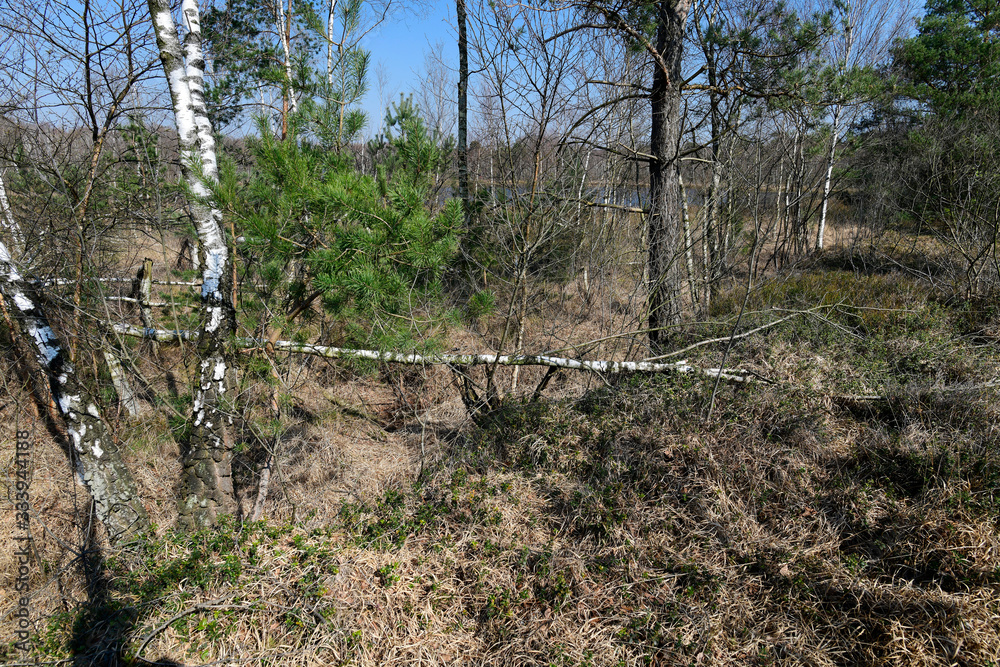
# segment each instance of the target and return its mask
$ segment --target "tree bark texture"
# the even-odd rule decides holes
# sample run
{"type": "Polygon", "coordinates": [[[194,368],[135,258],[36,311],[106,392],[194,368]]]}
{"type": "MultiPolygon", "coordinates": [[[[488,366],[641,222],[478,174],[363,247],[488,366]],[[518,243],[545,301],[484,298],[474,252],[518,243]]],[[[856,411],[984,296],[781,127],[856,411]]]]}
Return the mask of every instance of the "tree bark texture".
{"type": "Polygon", "coordinates": [[[69,453],[80,479],[87,488],[93,500],[95,513],[105,527],[112,543],[148,529],[148,517],[138,495],[135,482],[122,459],[119,447],[106,428],[96,403],[78,381],[67,352],[48,322],[38,297],[23,279],[13,263],[6,245],[0,242],[0,291],[23,336],[30,341],[37,361],[48,382],[53,399],[64,422],[69,439],[69,453]]]}
{"type": "Polygon", "coordinates": [[[15,248],[15,251],[20,252],[24,245],[24,240],[19,225],[15,222],[11,206],[7,197],[3,177],[3,171],[0,169],[0,223],[9,235],[9,239],[15,248]]]}
{"type": "Polygon", "coordinates": [[[468,49],[466,25],[467,19],[465,0],[456,0],[458,29],[459,67],[458,90],[458,135],[457,140],[459,195],[462,202],[465,228],[469,228],[471,214],[469,196],[468,175],[467,138],[467,94],[469,70],[468,61],[468,49]]]}
{"type": "Polygon", "coordinates": [[[650,149],[652,157],[650,164],[650,189],[648,223],[648,319],[650,344],[655,352],[664,348],[672,328],[681,322],[681,293],[683,274],[680,258],[682,254],[682,225],[680,208],[679,165],[681,66],[685,25],[690,7],[690,0],[661,0],[657,6],[656,59],[650,96],[652,111],[650,149]]]}
{"type": "Polygon", "coordinates": [[[183,54],[168,0],[148,0],[161,59],[169,86],[179,137],[182,173],[193,196],[189,206],[198,233],[202,272],[201,302],[203,322],[198,342],[199,368],[187,450],[183,466],[179,524],[189,529],[214,525],[217,515],[235,510],[231,473],[232,443],[223,406],[226,390],[227,365],[225,343],[233,329],[234,315],[231,300],[231,273],[228,269],[229,253],[221,224],[222,214],[214,205],[208,184],[217,181],[217,162],[211,125],[207,117],[203,93],[204,60],[201,49],[200,19],[196,0],[183,0],[182,9],[188,30],[183,54]]]}

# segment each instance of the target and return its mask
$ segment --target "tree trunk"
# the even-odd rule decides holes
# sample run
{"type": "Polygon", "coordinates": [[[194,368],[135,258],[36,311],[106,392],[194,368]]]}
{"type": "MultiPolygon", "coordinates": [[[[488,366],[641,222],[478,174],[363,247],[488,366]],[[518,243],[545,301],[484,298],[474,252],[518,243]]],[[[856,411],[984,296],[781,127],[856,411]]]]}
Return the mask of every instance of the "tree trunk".
{"type": "MultiPolygon", "coordinates": [[[[136,283],[136,288],[134,296],[137,300],[140,313],[140,318],[144,328],[150,329],[154,329],[156,325],[152,313],[151,301],[152,283],[152,272],[153,260],[149,258],[144,258],[142,268],[137,272],[136,283]]],[[[154,357],[158,354],[157,346],[155,341],[151,341],[150,348],[154,357]]]]}
{"type": "Polygon", "coordinates": [[[38,298],[23,280],[13,263],[6,245],[0,242],[0,292],[25,339],[32,342],[37,362],[46,376],[52,396],[64,421],[69,438],[70,454],[80,479],[86,486],[93,500],[96,515],[105,527],[112,543],[148,529],[148,517],[137,493],[135,482],[123,461],[117,444],[108,432],[95,402],[79,383],[65,348],[49,325],[38,298]]]}
{"type": "MultiPolygon", "coordinates": [[[[709,93],[711,141],[711,181],[705,206],[702,244],[705,290],[700,312],[707,317],[711,303],[717,289],[721,262],[719,254],[719,241],[721,234],[719,207],[719,194],[722,170],[722,152],[721,147],[723,127],[721,114],[719,109],[720,95],[716,92],[719,85],[717,47],[715,41],[706,39],[700,27],[696,25],[705,58],[706,73],[710,89],[709,93]]],[[[710,15],[710,25],[716,23],[719,9],[717,4],[710,15]]]]}
{"type": "Polygon", "coordinates": [[[179,137],[182,173],[194,197],[189,205],[199,238],[202,272],[202,325],[198,346],[200,360],[188,446],[183,466],[179,524],[189,529],[214,525],[218,514],[231,512],[235,507],[231,475],[232,444],[222,403],[226,390],[227,365],[225,343],[234,327],[233,306],[229,299],[231,292],[228,249],[221,225],[221,212],[215,208],[207,183],[218,181],[214,140],[205,109],[203,93],[203,58],[201,50],[200,21],[196,0],[183,0],[183,10],[189,31],[185,40],[186,66],[180,47],[168,0],[148,0],[161,58],[169,85],[179,137]]]}
{"type": "MultiPolygon", "coordinates": [[[[832,173],[835,162],[837,144],[839,139],[841,117],[844,111],[844,105],[836,104],[834,109],[831,140],[823,191],[822,208],[816,242],[816,250],[821,252],[824,248],[824,238],[830,191],[831,191],[832,173]]],[[[848,6],[846,16],[847,22],[845,26],[844,39],[845,50],[844,57],[841,63],[839,75],[843,75],[850,62],[854,43],[854,22],[857,16],[848,6]]]]}
{"type": "Polygon", "coordinates": [[[690,6],[689,0],[662,0],[658,4],[656,51],[659,57],[654,69],[652,90],[650,94],[652,111],[650,149],[651,153],[648,228],[648,308],[649,340],[654,352],[662,351],[669,337],[670,329],[681,322],[681,289],[683,274],[678,258],[682,252],[678,152],[680,129],[681,62],[683,51],[684,28],[690,6]]]}
{"type": "Polygon", "coordinates": [[[830,149],[827,156],[827,165],[824,183],[821,212],[817,234],[815,249],[821,252],[824,248],[824,239],[829,197],[831,191],[832,173],[835,162],[836,151],[836,147],[839,137],[839,121],[842,110],[842,105],[837,105],[834,112],[830,149]]]}
{"type": "Polygon", "coordinates": [[[468,49],[466,29],[467,18],[465,0],[456,0],[458,28],[459,68],[458,91],[458,130],[457,144],[459,195],[462,202],[464,218],[465,230],[469,230],[471,213],[469,197],[468,178],[467,133],[467,94],[469,70],[468,65],[468,49]]]}
{"type": "Polygon", "coordinates": [[[6,194],[3,178],[3,171],[0,169],[0,223],[8,231],[9,238],[18,253],[24,246],[24,239],[19,226],[14,219],[12,209],[6,194]]]}
{"type": "Polygon", "coordinates": [[[696,285],[697,283],[694,269],[692,236],[689,209],[685,185],[682,177],[679,173],[679,185],[682,213],[683,238],[687,277],[691,303],[696,304],[700,301],[696,285]]]}
{"type": "Polygon", "coordinates": [[[282,0],[276,0],[276,24],[280,37],[284,57],[283,64],[286,82],[283,94],[282,121],[282,133],[281,137],[283,141],[287,138],[289,127],[289,110],[293,113],[297,111],[297,105],[293,83],[290,42],[292,14],[291,0],[289,0],[287,15],[282,0]]]}
{"type": "Polygon", "coordinates": [[[713,148],[712,174],[707,205],[708,211],[705,217],[704,244],[705,250],[704,254],[706,287],[704,293],[704,302],[702,306],[702,312],[707,316],[711,302],[716,295],[722,268],[723,257],[721,251],[721,237],[724,232],[721,222],[719,199],[720,195],[722,171],[721,150],[717,153],[713,148]]]}
{"type": "Polygon", "coordinates": [[[105,346],[103,354],[114,388],[119,398],[120,405],[126,410],[131,417],[138,415],[139,410],[137,398],[128,381],[125,371],[117,354],[111,347],[111,341],[105,341],[105,346]]]}
{"type": "Polygon", "coordinates": [[[805,131],[797,122],[796,135],[795,178],[794,221],[796,255],[800,255],[805,252],[807,245],[806,219],[804,219],[802,203],[804,196],[805,163],[804,158],[805,131]]]}

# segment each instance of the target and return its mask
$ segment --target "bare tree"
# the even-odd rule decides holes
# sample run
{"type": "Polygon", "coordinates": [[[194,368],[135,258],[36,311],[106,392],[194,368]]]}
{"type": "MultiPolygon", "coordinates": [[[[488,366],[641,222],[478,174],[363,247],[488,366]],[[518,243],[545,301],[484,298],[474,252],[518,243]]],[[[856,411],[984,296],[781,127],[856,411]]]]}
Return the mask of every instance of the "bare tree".
{"type": "MultiPolygon", "coordinates": [[[[683,265],[679,258],[684,255],[680,195],[681,92],[683,88],[682,67],[687,19],[692,7],[691,0],[663,0],[645,5],[591,0],[574,4],[580,16],[577,23],[566,28],[564,32],[591,31],[616,35],[627,43],[640,49],[650,58],[651,84],[643,89],[650,103],[650,137],[648,151],[634,154],[633,159],[647,162],[649,171],[649,182],[647,206],[647,313],[649,342],[654,351],[662,348],[682,316],[683,265]],[[649,35],[645,27],[652,24],[656,34],[649,35]]],[[[603,85],[616,85],[614,81],[603,81],[603,85]]]]}
{"type": "Polygon", "coordinates": [[[831,191],[838,144],[845,129],[856,116],[864,101],[871,99],[872,93],[858,85],[864,81],[861,75],[864,69],[880,66],[889,55],[891,45],[904,34],[908,23],[908,14],[897,0],[853,0],[845,5],[837,5],[839,25],[825,47],[832,71],[832,84],[828,93],[831,103],[830,136],[823,187],[822,204],[815,246],[817,250],[823,250],[828,208],[831,191]]]}
{"type": "MultiPolygon", "coordinates": [[[[97,403],[78,380],[67,351],[50,325],[42,306],[42,301],[29,281],[23,279],[6,244],[0,240],[0,304],[9,323],[16,322],[26,343],[25,347],[33,348],[38,373],[44,377],[54,402],[64,422],[69,439],[67,445],[69,456],[93,500],[95,514],[105,527],[112,543],[148,529],[148,517],[131,474],[123,462],[118,444],[105,425],[97,403]]],[[[15,238],[21,237],[16,221],[10,213],[6,190],[0,180],[0,198],[6,223],[15,238]]]]}
{"type": "MultiPolygon", "coordinates": [[[[109,3],[70,3],[63,0],[47,0],[22,6],[22,11],[0,10],[0,30],[12,36],[10,47],[22,65],[5,69],[11,86],[19,91],[22,102],[11,109],[9,117],[20,126],[20,153],[1,155],[48,186],[47,198],[58,192],[65,200],[65,233],[51,238],[64,237],[74,250],[58,249],[72,260],[74,283],[72,301],[73,334],[68,343],[70,357],[75,357],[82,310],[82,279],[93,247],[102,241],[96,230],[88,228],[97,188],[112,163],[102,156],[122,117],[137,110],[137,88],[144,84],[155,66],[155,56],[141,28],[145,17],[138,0],[115,0],[109,3]]],[[[58,231],[52,228],[42,230],[34,227],[24,230],[28,239],[58,231]]]]}
{"type": "MultiPolygon", "coordinates": [[[[507,298],[503,330],[495,342],[496,348],[522,351],[526,338],[526,325],[533,279],[566,258],[558,249],[579,225],[577,199],[580,175],[569,175],[580,166],[562,142],[573,128],[572,120],[584,85],[583,68],[579,66],[583,52],[583,35],[563,30],[566,18],[556,13],[538,12],[528,8],[483,3],[475,8],[475,20],[470,23],[469,46],[477,65],[480,150],[486,152],[489,176],[484,178],[490,185],[483,225],[492,256],[496,259],[494,276],[507,298]]],[[[513,370],[511,389],[517,389],[519,370],[513,370]]]]}

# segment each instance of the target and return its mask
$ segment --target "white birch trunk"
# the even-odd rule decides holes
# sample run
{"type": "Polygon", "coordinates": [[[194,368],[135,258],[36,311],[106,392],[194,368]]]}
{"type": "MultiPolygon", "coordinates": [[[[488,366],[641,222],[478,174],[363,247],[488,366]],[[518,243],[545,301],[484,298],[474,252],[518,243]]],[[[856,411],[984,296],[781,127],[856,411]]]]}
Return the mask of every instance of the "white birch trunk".
{"type": "Polygon", "coordinates": [[[3,172],[0,170],[0,222],[7,231],[13,246],[16,252],[20,252],[24,247],[24,239],[19,226],[14,219],[12,210],[7,196],[3,179],[3,172]]]}
{"type": "Polygon", "coordinates": [[[232,329],[232,306],[229,302],[229,253],[221,225],[221,213],[214,205],[208,184],[217,181],[217,164],[211,126],[206,116],[203,94],[203,58],[201,52],[200,22],[196,0],[184,0],[183,11],[189,31],[185,43],[188,59],[185,63],[168,0],[148,0],[161,59],[169,86],[179,138],[182,172],[194,199],[190,206],[199,238],[199,251],[203,253],[201,290],[203,323],[199,338],[199,374],[195,390],[189,447],[184,462],[179,523],[187,529],[213,525],[218,514],[232,511],[235,507],[231,476],[231,456],[232,444],[221,404],[225,395],[227,366],[224,345],[232,329]]]}
{"type": "Polygon", "coordinates": [[[112,543],[148,529],[148,517],[137,492],[135,482],[123,461],[117,444],[108,432],[95,402],[78,382],[67,352],[50,326],[37,298],[18,272],[6,245],[0,241],[0,293],[25,338],[30,341],[36,360],[46,376],[53,398],[64,421],[69,439],[70,454],[80,479],[87,488],[93,500],[96,515],[105,527],[112,543]]]}
{"type": "MultiPolygon", "coordinates": [[[[204,73],[205,63],[201,45],[202,41],[199,10],[196,0],[183,0],[182,9],[187,31],[184,42],[185,70],[198,141],[198,153],[201,163],[202,175],[211,182],[218,181],[218,169],[214,135],[207,113],[207,109],[204,97],[204,73]]],[[[220,219],[221,215],[213,211],[220,219]]]]}
{"type": "Polygon", "coordinates": [[[283,0],[276,0],[276,9],[277,26],[280,37],[284,58],[284,66],[289,104],[293,113],[297,112],[297,104],[296,97],[292,82],[293,80],[291,62],[291,54],[289,36],[291,15],[286,16],[283,0]]]}
{"type": "Polygon", "coordinates": [[[336,19],[336,12],[338,0],[330,0],[329,5],[327,28],[327,82],[331,91],[333,90],[334,76],[333,56],[334,42],[334,31],[336,19]]]}
{"type": "MultiPolygon", "coordinates": [[[[829,197],[831,189],[833,167],[835,162],[836,148],[839,139],[840,125],[840,119],[844,109],[843,104],[836,104],[834,111],[831,141],[824,184],[821,213],[817,235],[816,250],[824,250],[824,237],[829,197]]],[[[849,4],[846,11],[848,20],[845,30],[845,52],[840,71],[841,75],[850,61],[854,44],[854,27],[853,23],[855,15],[849,4]]]]}
{"type": "Polygon", "coordinates": [[[581,216],[582,210],[582,195],[584,190],[589,167],[589,162],[591,157],[592,151],[588,151],[586,155],[581,176],[577,194],[578,205],[577,210],[577,214],[578,220],[581,216]]]}
{"type": "Polygon", "coordinates": [[[834,113],[830,148],[828,155],[822,200],[821,212],[817,234],[816,244],[815,248],[819,251],[824,250],[824,238],[829,198],[831,189],[832,177],[832,173],[835,161],[836,148],[839,137],[839,122],[842,111],[842,105],[836,105],[834,113]]]}

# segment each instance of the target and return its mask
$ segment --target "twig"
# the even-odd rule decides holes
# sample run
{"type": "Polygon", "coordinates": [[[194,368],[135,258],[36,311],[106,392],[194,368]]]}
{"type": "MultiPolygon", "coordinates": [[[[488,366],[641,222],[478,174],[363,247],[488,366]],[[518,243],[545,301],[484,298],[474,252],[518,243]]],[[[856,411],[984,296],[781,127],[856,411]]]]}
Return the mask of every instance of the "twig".
{"type": "Polygon", "coordinates": [[[532,396],[532,402],[536,401],[540,398],[541,394],[547,386],[551,379],[559,370],[557,367],[550,367],[541,381],[537,386],[532,396]]]}
{"type": "MultiPolygon", "coordinates": [[[[758,332],[780,324],[800,314],[808,314],[810,311],[798,311],[791,314],[748,331],[734,336],[733,335],[709,339],[698,342],[676,351],[654,357],[647,358],[645,361],[655,361],[683,354],[693,349],[711,344],[744,338],[758,332]]],[[[823,308],[825,306],[819,306],[811,310],[823,308]]]]}
{"type": "MultiPolygon", "coordinates": [[[[145,636],[135,654],[135,659],[141,660],[149,664],[156,664],[142,657],[141,655],[146,646],[151,642],[154,637],[167,628],[176,621],[189,615],[210,609],[218,609],[220,603],[236,594],[235,592],[222,597],[212,600],[194,605],[176,614],[164,623],[157,627],[145,636]]],[[[221,608],[244,608],[243,605],[232,606],[226,605],[221,608]]]]}

